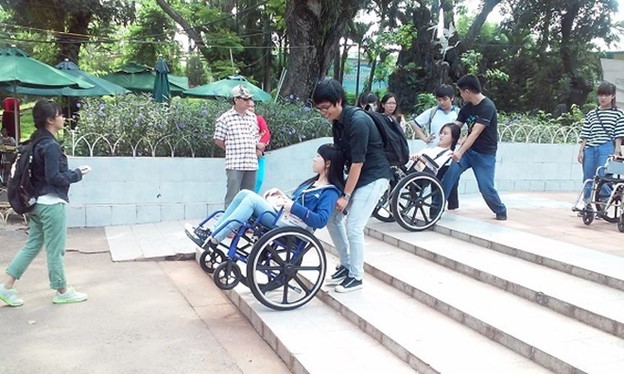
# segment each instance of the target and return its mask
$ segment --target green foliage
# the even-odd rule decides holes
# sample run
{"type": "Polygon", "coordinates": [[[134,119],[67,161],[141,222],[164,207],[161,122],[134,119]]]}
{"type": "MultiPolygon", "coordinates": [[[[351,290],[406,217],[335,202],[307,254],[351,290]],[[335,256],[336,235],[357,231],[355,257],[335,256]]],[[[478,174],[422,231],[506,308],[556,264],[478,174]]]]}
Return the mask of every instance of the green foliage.
{"type": "Polygon", "coordinates": [[[413,109],[415,114],[419,114],[428,109],[436,105],[437,104],[435,95],[432,93],[419,93],[416,97],[416,103],[413,109]]]}
{"type": "MultiPolygon", "coordinates": [[[[477,76],[481,72],[482,68],[482,64],[483,58],[482,54],[474,50],[470,50],[463,53],[460,58],[462,62],[468,73],[477,76]]],[[[509,80],[509,75],[501,70],[496,68],[492,68],[488,69],[485,69],[484,75],[488,80],[493,81],[505,81],[509,80]]]]}
{"type": "Polygon", "coordinates": [[[132,25],[128,27],[128,38],[131,42],[125,47],[123,64],[132,61],[153,67],[158,57],[162,55],[172,72],[180,72],[181,68],[179,64],[180,47],[174,39],[176,31],[175,23],[152,0],[142,0],[137,12],[137,20],[132,25]]]}
{"type": "MultiPolygon", "coordinates": [[[[209,100],[173,98],[169,104],[156,103],[147,96],[121,95],[110,98],[93,98],[85,99],[81,106],[79,124],[74,135],[77,145],[74,155],[90,155],[90,146],[94,148],[93,154],[99,156],[110,155],[113,147],[115,156],[137,156],[220,157],[224,154],[214,143],[213,139],[215,119],[231,107],[231,102],[224,100],[209,100]]],[[[317,112],[297,101],[280,103],[257,103],[256,112],[265,117],[272,134],[269,150],[276,149],[304,141],[321,137],[331,136],[331,125],[317,112]]]]}
{"type": "Polygon", "coordinates": [[[209,71],[203,59],[200,56],[194,55],[188,58],[187,62],[186,71],[186,75],[189,80],[189,85],[192,87],[202,85],[208,83],[209,71]]]}

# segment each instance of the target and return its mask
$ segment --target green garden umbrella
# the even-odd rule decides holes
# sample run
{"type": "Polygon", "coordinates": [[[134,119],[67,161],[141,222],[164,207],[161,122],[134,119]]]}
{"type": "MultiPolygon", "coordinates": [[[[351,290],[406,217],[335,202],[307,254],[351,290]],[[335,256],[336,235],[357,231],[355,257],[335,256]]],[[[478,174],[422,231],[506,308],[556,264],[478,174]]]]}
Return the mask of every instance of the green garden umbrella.
{"type": "MultiPolygon", "coordinates": [[[[15,47],[11,47],[0,50],[0,85],[8,92],[13,95],[17,95],[17,87],[46,88],[71,87],[92,88],[93,85],[63,72],[28,56],[25,52],[15,47]]],[[[18,132],[18,118],[17,106],[14,111],[15,115],[15,135],[17,140],[18,132]]]]}
{"type": "Polygon", "coordinates": [[[227,78],[190,89],[184,91],[184,94],[188,96],[199,97],[223,97],[230,98],[232,89],[236,86],[241,85],[247,88],[252,95],[255,101],[271,101],[271,95],[258,87],[250,83],[242,76],[229,76],[227,78]]]}
{"type": "MultiPolygon", "coordinates": [[[[102,77],[103,79],[116,84],[134,92],[153,93],[155,81],[155,73],[151,67],[134,63],[129,63],[116,72],[102,77]]],[[[168,74],[168,77],[171,95],[181,95],[183,91],[188,90],[188,78],[186,77],[168,74]]]]}
{"type": "Polygon", "coordinates": [[[171,94],[170,86],[168,78],[169,69],[162,57],[159,57],[156,63],[154,70],[156,74],[154,82],[153,93],[154,100],[157,102],[167,102],[170,100],[171,94]]]}
{"type": "MultiPolygon", "coordinates": [[[[54,96],[73,97],[102,96],[124,94],[131,92],[120,86],[83,71],[79,69],[77,65],[67,59],[56,65],[56,68],[71,76],[93,85],[94,87],[85,89],[68,87],[46,88],[18,87],[16,91],[19,94],[35,96],[54,96]]],[[[1,90],[6,94],[7,90],[1,90]]]]}

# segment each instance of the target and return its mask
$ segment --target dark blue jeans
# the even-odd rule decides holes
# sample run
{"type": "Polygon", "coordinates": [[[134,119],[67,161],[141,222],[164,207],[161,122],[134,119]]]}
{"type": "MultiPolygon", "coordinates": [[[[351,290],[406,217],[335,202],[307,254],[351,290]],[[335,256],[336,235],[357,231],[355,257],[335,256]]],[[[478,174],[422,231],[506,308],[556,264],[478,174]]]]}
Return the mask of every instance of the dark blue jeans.
{"type": "Polygon", "coordinates": [[[496,159],[495,155],[485,155],[469,149],[463,155],[459,162],[453,161],[444,175],[441,182],[447,200],[454,185],[458,182],[462,173],[468,169],[472,168],[477,181],[479,190],[489,208],[496,214],[506,214],[507,211],[505,206],[501,201],[497,191],[494,187],[494,183],[495,165],[496,159]]]}

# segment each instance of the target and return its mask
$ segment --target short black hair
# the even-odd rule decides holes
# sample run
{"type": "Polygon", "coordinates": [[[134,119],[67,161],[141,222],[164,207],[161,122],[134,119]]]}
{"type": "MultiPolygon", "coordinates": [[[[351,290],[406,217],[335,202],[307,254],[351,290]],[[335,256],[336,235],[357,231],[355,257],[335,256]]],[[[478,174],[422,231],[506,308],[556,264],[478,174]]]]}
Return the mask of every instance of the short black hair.
{"type": "Polygon", "coordinates": [[[481,85],[477,77],[473,75],[465,75],[459,79],[457,83],[457,85],[460,90],[463,89],[467,89],[472,92],[475,93],[481,93],[482,89],[481,85]]]}
{"type": "Polygon", "coordinates": [[[324,102],[328,102],[334,105],[339,101],[341,101],[342,106],[347,105],[347,101],[345,92],[341,84],[334,79],[326,78],[318,82],[316,86],[312,95],[312,99],[315,105],[317,105],[324,102]]]}
{"type": "Polygon", "coordinates": [[[615,96],[616,94],[616,86],[611,83],[603,81],[598,87],[597,90],[597,94],[600,95],[611,95],[615,96]]]}
{"type": "Polygon", "coordinates": [[[441,84],[435,91],[435,97],[437,98],[441,98],[446,97],[453,98],[455,94],[455,90],[454,87],[448,84],[441,84]]]}
{"type": "Polygon", "coordinates": [[[33,117],[35,126],[38,129],[45,129],[48,119],[53,119],[58,115],[62,114],[62,109],[59,104],[51,100],[38,100],[32,110],[33,117]]]}

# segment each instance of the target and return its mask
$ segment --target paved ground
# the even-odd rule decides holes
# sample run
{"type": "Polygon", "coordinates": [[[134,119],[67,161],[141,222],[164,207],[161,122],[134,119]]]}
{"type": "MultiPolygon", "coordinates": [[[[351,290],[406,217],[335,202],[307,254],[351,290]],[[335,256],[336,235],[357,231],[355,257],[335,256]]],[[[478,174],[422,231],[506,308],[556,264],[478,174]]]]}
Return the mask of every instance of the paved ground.
{"type": "MultiPolygon", "coordinates": [[[[287,368],[197,265],[194,261],[158,262],[129,262],[115,263],[111,261],[103,229],[70,229],[66,257],[67,278],[76,289],[89,293],[89,300],[84,303],[60,306],[52,304],[53,291],[48,289],[45,255],[39,255],[16,286],[26,305],[19,308],[0,306],[0,335],[3,347],[0,351],[0,373],[258,373],[262,372],[287,373],[287,368]]],[[[3,270],[27,237],[24,230],[16,230],[18,224],[0,228],[0,266],[3,270]]]]}
{"type": "Polygon", "coordinates": [[[479,195],[460,196],[460,209],[448,213],[461,215],[484,220],[511,228],[605,252],[619,256],[624,256],[624,247],[621,242],[624,238],[624,233],[619,232],[616,224],[610,223],[603,220],[596,220],[589,226],[583,224],[582,219],[571,209],[577,197],[577,193],[542,192],[520,193],[501,193],[501,198],[508,208],[508,221],[495,221],[493,215],[479,195]]]}
{"type": "MultiPolygon", "coordinates": [[[[16,287],[27,303],[21,308],[0,307],[0,333],[3,348],[0,352],[0,373],[197,373],[201,372],[220,373],[288,373],[285,366],[260,338],[249,324],[193,261],[145,261],[112,263],[104,228],[91,229],[70,229],[66,257],[68,280],[78,289],[89,293],[90,299],[82,304],[57,306],[51,303],[53,292],[48,289],[45,254],[38,256],[16,287]]],[[[576,196],[572,193],[505,193],[500,196],[508,207],[509,221],[497,222],[479,195],[460,195],[460,210],[452,213],[485,220],[499,225],[569,242],[624,257],[620,240],[624,238],[615,225],[598,220],[586,227],[570,208],[576,196]]],[[[26,239],[26,233],[17,217],[11,217],[8,227],[0,224],[0,268],[4,269],[26,239]]]]}

